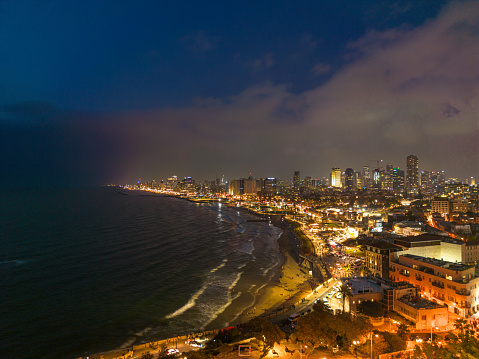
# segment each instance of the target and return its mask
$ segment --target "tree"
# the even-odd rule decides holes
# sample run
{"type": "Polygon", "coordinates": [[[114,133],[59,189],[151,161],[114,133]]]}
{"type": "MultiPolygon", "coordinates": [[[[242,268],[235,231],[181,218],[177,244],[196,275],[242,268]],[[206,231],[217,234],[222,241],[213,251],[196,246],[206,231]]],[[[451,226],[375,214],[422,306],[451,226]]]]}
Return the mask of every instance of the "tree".
{"type": "Polygon", "coordinates": [[[148,351],[146,351],[146,352],[142,354],[141,359],[153,359],[153,354],[152,354],[148,351]]]}
{"type": "Polygon", "coordinates": [[[347,276],[351,277],[354,272],[354,268],[352,264],[350,263],[342,267],[342,268],[345,272],[347,275],[347,276]]]}
{"type": "Polygon", "coordinates": [[[407,324],[401,323],[398,326],[397,332],[398,336],[402,338],[404,340],[406,340],[407,336],[410,332],[409,326],[407,324]]]}
{"type": "Polygon", "coordinates": [[[464,338],[465,332],[465,331],[469,329],[469,325],[465,319],[460,318],[455,321],[454,326],[459,332],[459,338],[462,339],[464,338]]]}
{"type": "Polygon", "coordinates": [[[344,313],[345,305],[345,301],[346,297],[350,296],[352,293],[349,287],[348,286],[343,284],[339,289],[339,293],[341,293],[342,299],[342,310],[344,313]]]}
{"type": "Polygon", "coordinates": [[[168,357],[167,350],[167,346],[166,342],[162,342],[159,346],[158,358],[166,358],[168,357]]]}
{"type": "Polygon", "coordinates": [[[332,348],[337,345],[348,346],[352,344],[354,340],[358,340],[367,334],[371,329],[371,325],[361,317],[358,317],[353,319],[347,314],[334,315],[331,311],[326,310],[322,311],[315,311],[308,315],[298,319],[296,329],[291,338],[300,342],[305,350],[306,359],[315,348],[324,347],[332,348]]]}
{"type": "Polygon", "coordinates": [[[365,315],[372,317],[382,317],[384,314],[384,310],[381,305],[378,301],[372,301],[366,300],[368,301],[362,301],[357,307],[359,312],[365,315]]]}
{"type": "Polygon", "coordinates": [[[268,320],[266,318],[262,318],[256,317],[247,323],[247,327],[253,332],[257,339],[263,341],[263,347],[260,359],[264,358],[274,346],[275,343],[280,343],[285,337],[285,333],[280,330],[278,326],[274,325],[268,320]]]}
{"type": "Polygon", "coordinates": [[[465,320],[461,319],[456,321],[457,327],[460,332],[459,334],[449,333],[451,341],[447,346],[440,346],[436,343],[424,343],[421,345],[417,345],[415,349],[415,356],[419,358],[446,359],[464,358],[471,359],[479,358],[479,339],[474,336],[474,332],[470,329],[465,320]]]}
{"type": "Polygon", "coordinates": [[[361,274],[362,276],[366,276],[371,273],[371,272],[370,268],[366,265],[362,265],[361,270],[361,274]]]}

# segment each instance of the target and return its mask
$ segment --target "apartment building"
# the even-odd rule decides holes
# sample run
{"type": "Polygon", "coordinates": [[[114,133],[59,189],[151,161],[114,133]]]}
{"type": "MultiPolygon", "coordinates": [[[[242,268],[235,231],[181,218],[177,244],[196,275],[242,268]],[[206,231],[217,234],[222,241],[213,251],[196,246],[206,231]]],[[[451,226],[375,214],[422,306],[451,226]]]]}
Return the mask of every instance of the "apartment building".
{"type": "Polygon", "coordinates": [[[459,317],[466,318],[479,311],[479,277],[476,275],[475,266],[471,264],[458,263],[445,261],[440,259],[428,258],[411,254],[397,255],[401,252],[395,252],[391,254],[389,274],[392,281],[403,282],[407,282],[418,288],[421,296],[425,298],[447,307],[449,313],[453,313],[459,317]]]}

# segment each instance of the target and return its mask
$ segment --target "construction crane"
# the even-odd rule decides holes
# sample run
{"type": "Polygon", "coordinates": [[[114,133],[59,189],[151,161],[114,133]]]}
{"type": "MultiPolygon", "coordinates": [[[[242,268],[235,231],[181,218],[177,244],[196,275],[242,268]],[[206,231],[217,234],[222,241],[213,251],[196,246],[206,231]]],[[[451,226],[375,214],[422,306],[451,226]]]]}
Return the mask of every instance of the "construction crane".
{"type": "Polygon", "coordinates": [[[383,162],[383,160],[371,160],[371,162],[376,162],[377,166],[376,167],[377,170],[380,170],[381,166],[380,168],[380,162],[383,162]]]}

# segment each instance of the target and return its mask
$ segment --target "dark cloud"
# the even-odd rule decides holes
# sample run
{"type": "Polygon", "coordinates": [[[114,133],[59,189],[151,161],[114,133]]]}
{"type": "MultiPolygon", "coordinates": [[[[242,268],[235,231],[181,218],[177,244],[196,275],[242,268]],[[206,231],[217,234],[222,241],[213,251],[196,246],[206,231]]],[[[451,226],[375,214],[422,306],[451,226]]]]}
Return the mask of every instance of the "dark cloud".
{"type": "MultiPolygon", "coordinates": [[[[404,168],[406,155],[415,154],[420,158],[420,170],[446,170],[448,174],[460,177],[479,176],[479,121],[478,117],[479,67],[478,42],[479,2],[450,3],[436,18],[417,27],[406,26],[380,31],[370,31],[346,47],[353,55],[344,66],[332,69],[319,58],[315,61],[317,73],[328,73],[328,80],[307,91],[293,93],[290,84],[263,82],[249,86],[235,95],[196,97],[191,106],[133,111],[100,115],[63,113],[55,109],[40,106],[3,108],[1,156],[12,158],[6,167],[18,176],[23,173],[40,173],[42,166],[49,168],[60,177],[102,182],[132,180],[139,177],[161,180],[173,174],[211,180],[216,174],[224,174],[229,178],[243,177],[251,172],[258,177],[274,176],[288,179],[294,170],[315,177],[327,176],[332,166],[360,168],[380,158],[404,168]],[[48,125],[50,129],[23,129],[8,122],[8,116],[23,116],[28,119],[31,113],[54,120],[48,125]]],[[[217,41],[206,33],[196,33],[187,38],[187,43],[207,52],[217,41]]],[[[250,65],[262,71],[275,67],[276,56],[266,51],[263,56],[251,61],[250,65]]],[[[312,66],[307,66],[310,76],[312,66]]]]}

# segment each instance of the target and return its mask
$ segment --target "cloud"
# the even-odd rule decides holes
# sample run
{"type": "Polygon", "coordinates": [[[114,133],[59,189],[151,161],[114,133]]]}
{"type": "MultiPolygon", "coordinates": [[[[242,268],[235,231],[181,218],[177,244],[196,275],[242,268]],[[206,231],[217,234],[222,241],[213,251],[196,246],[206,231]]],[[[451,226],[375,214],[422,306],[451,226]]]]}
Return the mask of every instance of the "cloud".
{"type": "MultiPolygon", "coordinates": [[[[404,168],[406,155],[418,154],[421,170],[445,170],[449,175],[479,177],[479,121],[478,117],[479,73],[477,45],[479,41],[479,2],[450,3],[436,18],[418,27],[371,31],[348,45],[350,60],[324,83],[304,93],[293,93],[287,84],[261,83],[247,88],[235,95],[222,98],[196,98],[192,106],[181,108],[164,108],[94,116],[73,116],[67,121],[57,121],[59,145],[47,147],[57,152],[73,153],[89,172],[97,171],[104,174],[114,173],[119,181],[140,177],[160,180],[174,174],[208,180],[220,173],[232,178],[244,177],[251,172],[257,177],[275,176],[288,179],[294,170],[301,170],[302,174],[314,177],[327,176],[332,166],[360,168],[379,158],[404,168]]],[[[261,71],[274,65],[273,54],[267,54],[250,65],[261,71]]],[[[200,49],[209,50],[208,42],[191,37],[200,49]]],[[[316,72],[330,71],[327,64],[318,63],[316,72]]],[[[29,137],[24,141],[17,135],[3,135],[28,144],[29,137]]],[[[69,163],[65,154],[62,163],[69,163]]]]}
{"type": "MultiPolygon", "coordinates": [[[[479,9],[479,3],[454,3],[445,8],[438,17],[417,28],[390,29],[383,32],[372,31],[348,45],[348,50],[353,52],[352,60],[335,72],[327,82],[307,92],[293,95],[288,86],[268,83],[249,87],[237,95],[224,98],[196,99],[195,105],[188,108],[173,108],[131,113],[113,116],[111,129],[117,138],[130,139],[132,163],[128,164],[135,177],[148,168],[157,168],[163,177],[172,173],[209,178],[216,172],[225,173],[231,178],[243,176],[252,171],[255,176],[275,176],[287,178],[295,168],[314,177],[327,175],[332,166],[359,168],[371,160],[380,158],[404,168],[406,156],[412,153],[419,156],[421,169],[445,170],[458,176],[478,176],[479,131],[478,110],[477,106],[479,75],[477,44],[479,40],[477,29],[479,9]]],[[[273,65],[272,55],[268,54],[254,64],[260,70],[273,65]]],[[[327,64],[319,63],[316,72],[329,70],[327,64]]]]}
{"type": "Polygon", "coordinates": [[[329,64],[323,63],[318,63],[317,65],[313,67],[312,71],[317,75],[319,75],[324,74],[329,72],[331,68],[329,64]]]}

